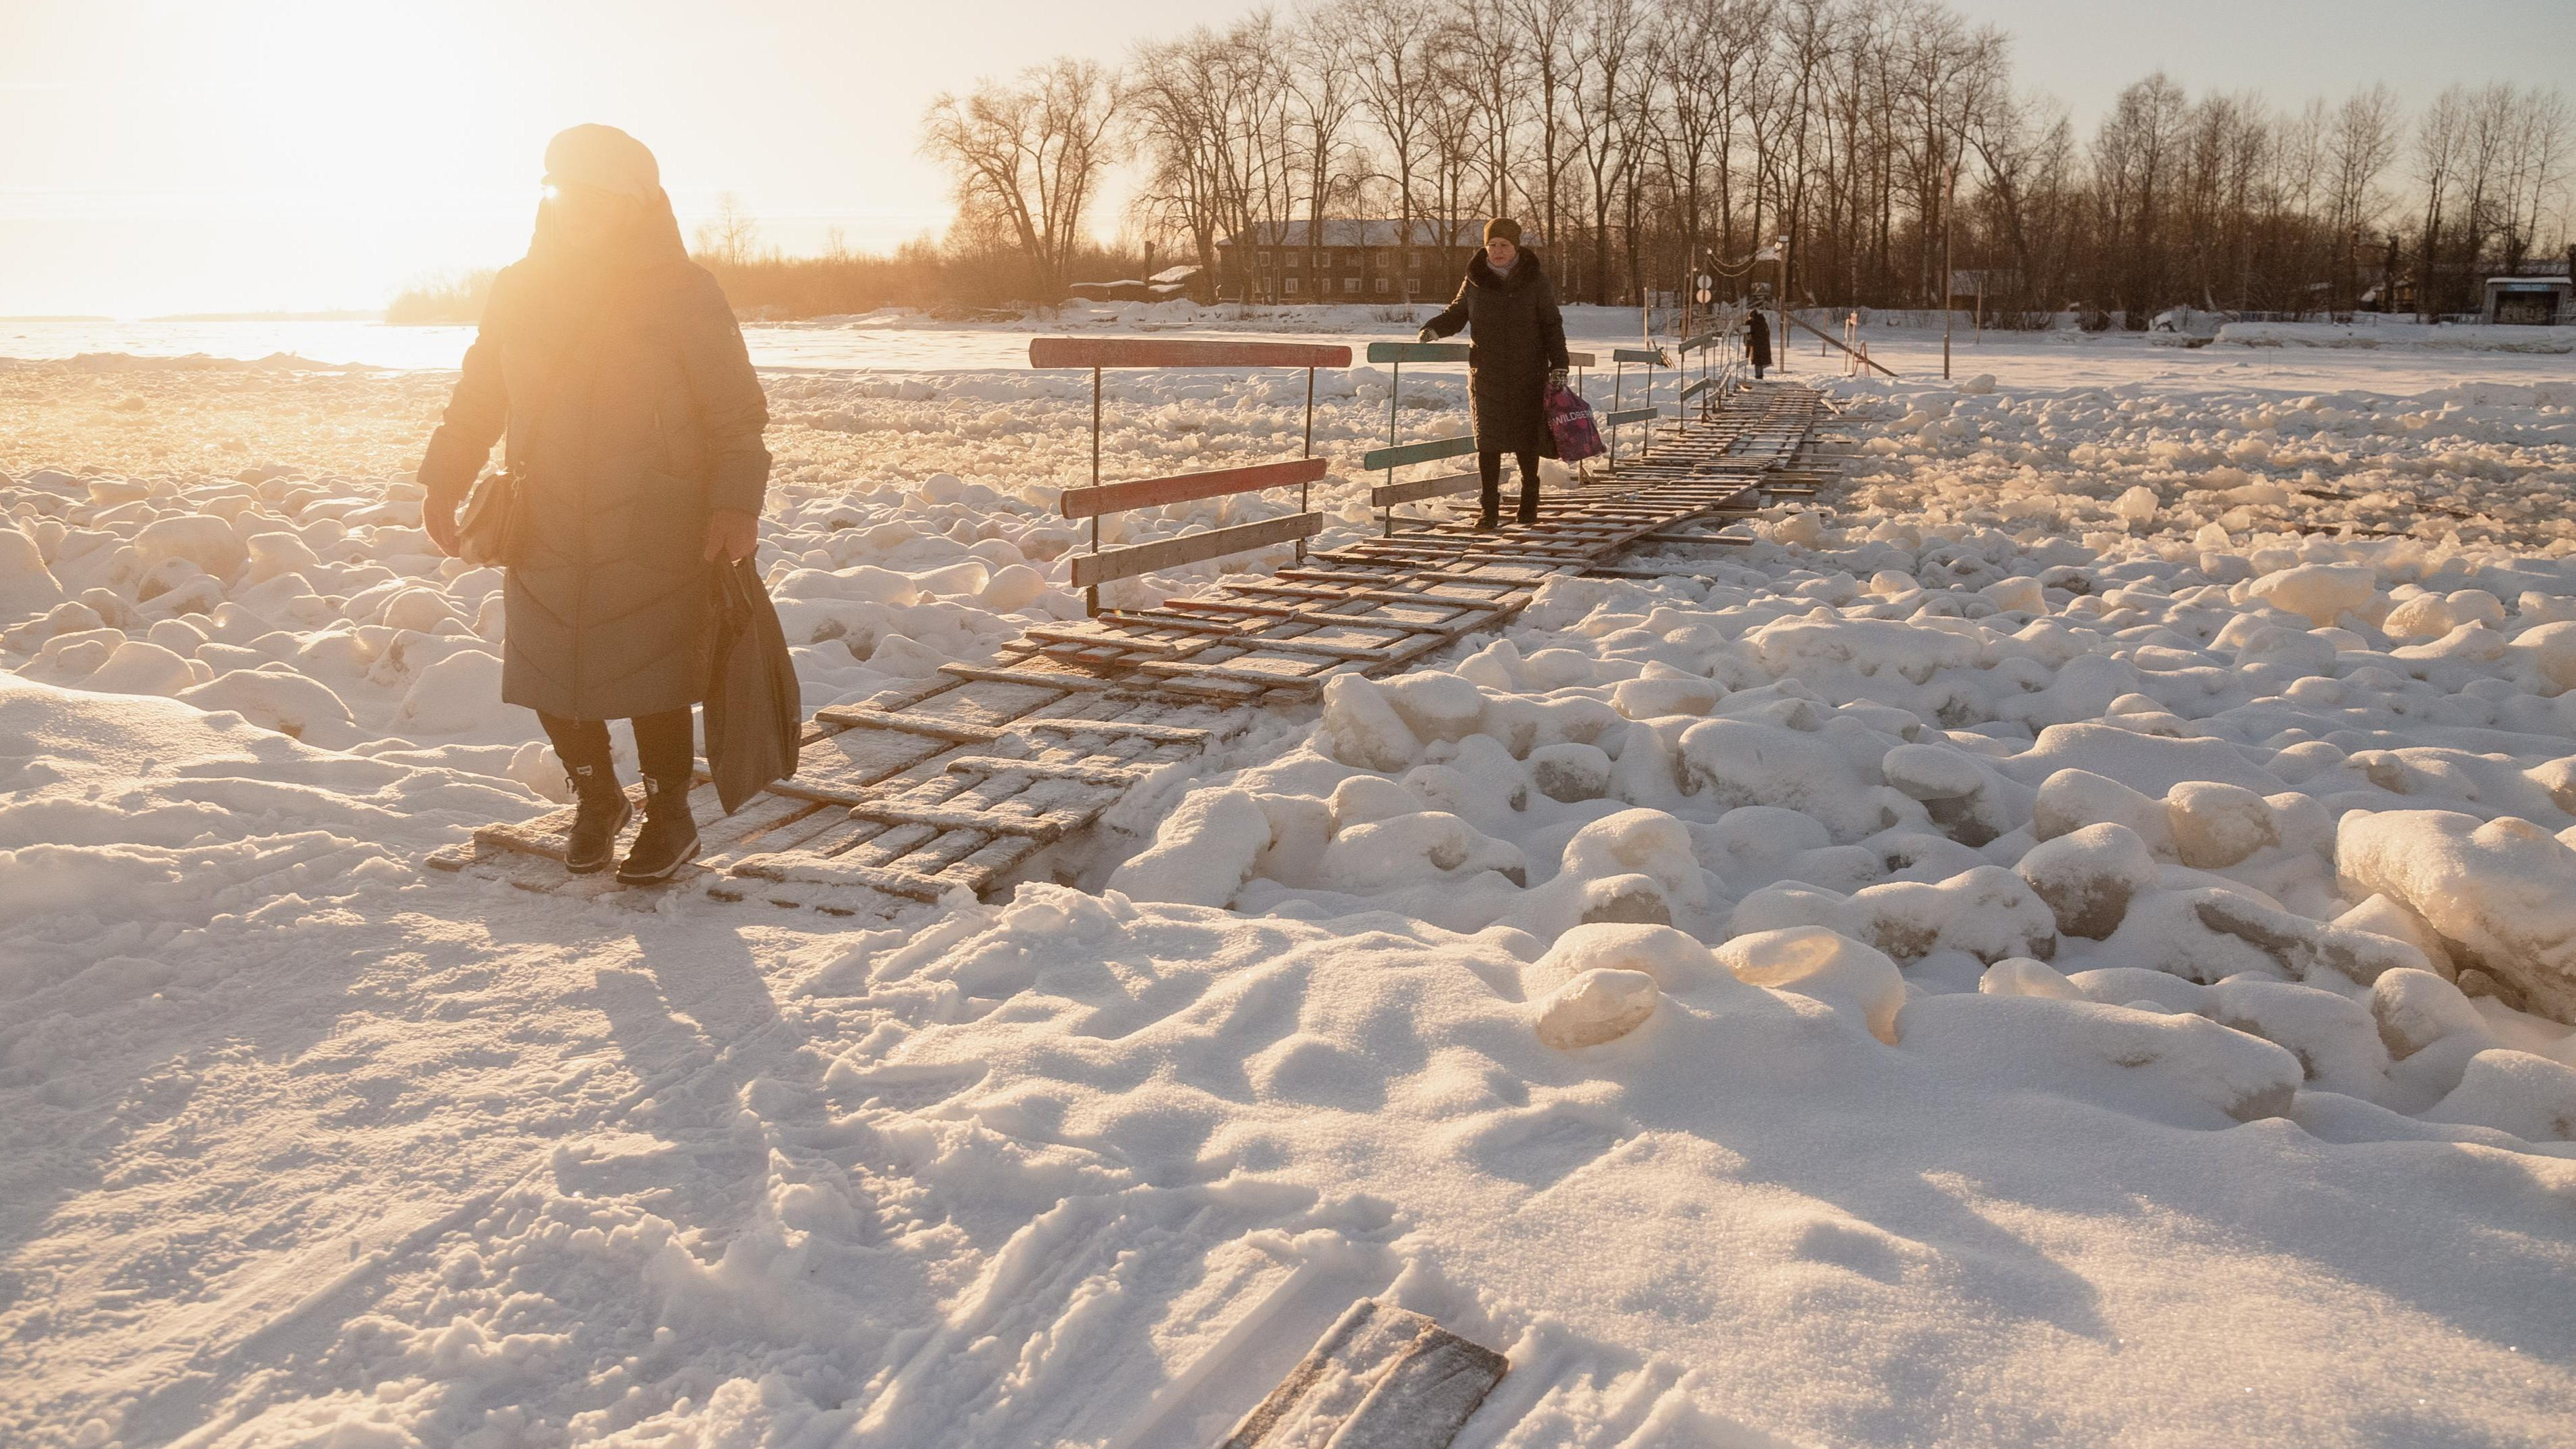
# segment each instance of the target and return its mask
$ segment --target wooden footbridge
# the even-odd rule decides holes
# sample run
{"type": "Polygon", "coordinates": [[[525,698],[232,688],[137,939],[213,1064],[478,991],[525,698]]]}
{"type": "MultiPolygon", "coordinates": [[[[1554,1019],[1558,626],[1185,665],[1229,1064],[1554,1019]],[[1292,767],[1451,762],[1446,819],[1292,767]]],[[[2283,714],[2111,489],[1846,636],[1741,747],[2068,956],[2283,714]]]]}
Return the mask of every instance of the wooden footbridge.
{"type": "MultiPolygon", "coordinates": [[[[1838,477],[1835,440],[1818,434],[1829,409],[1817,391],[1784,380],[1744,385],[1708,369],[1693,383],[1685,350],[1668,417],[1654,400],[1663,353],[1621,353],[1645,366],[1645,407],[1609,413],[1631,445],[1594,476],[1543,497],[1537,524],[1477,532],[1470,507],[1428,520],[1398,520],[1395,507],[1474,491],[1473,474],[1395,482],[1393,470],[1472,453],[1471,441],[1390,442],[1360,462],[1389,476],[1371,495],[1386,517],[1385,536],[1308,552],[1324,518],[1310,511],[1100,552],[1100,513],[1284,485],[1304,491],[1325,472],[1321,458],[1106,485],[1098,482],[1098,377],[1106,366],[1300,366],[1313,367],[1349,364],[1349,349],[1282,344],[1039,339],[1032,363],[1094,370],[1094,485],[1065,489],[1065,515],[1094,518],[1093,551],[1074,557],[1073,582],[1093,590],[1094,615],[1077,623],[1032,626],[988,663],[948,663],[932,678],[816,712],[797,773],[726,817],[703,779],[692,802],[702,823],[703,855],[680,877],[722,897],[872,916],[960,892],[978,895],[1080,863],[1061,847],[1137,788],[1194,762],[1266,711],[1312,706],[1334,675],[1399,673],[1472,633],[1499,630],[1561,573],[1647,577],[1690,570],[1621,559],[1640,550],[1725,548],[1753,541],[1717,530],[1774,499],[1811,495],[1838,477]],[[1109,580],[1294,541],[1293,566],[1228,575],[1218,588],[1148,607],[1099,610],[1096,587],[1109,580]]],[[[560,864],[570,809],[489,828],[428,858],[432,867],[571,896],[621,891],[608,875],[569,877],[560,864]]],[[[1403,345],[1401,360],[1463,360],[1464,348],[1403,345]]]]}

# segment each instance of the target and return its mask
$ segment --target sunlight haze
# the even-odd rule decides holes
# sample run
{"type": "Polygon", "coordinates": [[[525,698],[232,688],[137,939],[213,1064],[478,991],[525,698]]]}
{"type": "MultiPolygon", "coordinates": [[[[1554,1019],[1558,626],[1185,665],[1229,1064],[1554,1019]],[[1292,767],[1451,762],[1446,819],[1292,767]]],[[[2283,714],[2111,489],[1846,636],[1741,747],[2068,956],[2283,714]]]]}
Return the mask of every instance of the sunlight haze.
{"type": "MultiPolygon", "coordinates": [[[[882,250],[945,226],[952,210],[945,179],[917,150],[919,117],[932,96],[1066,52],[1116,62],[1138,41],[1228,20],[1251,6],[1150,0],[1068,5],[1009,0],[927,7],[784,0],[720,5],[442,0],[410,5],[16,0],[0,8],[0,316],[376,308],[405,281],[509,261],[524,246],[543,141],[561,126],[595,119],[624,127],[654,147],[685,228],[731,191],[761,221],[763,242],[794,252],[820,251],[834,231],[852,248],[882,250]]],[[[2438,11],[2404,4],[2041,4],[2028,0],[1963,0],[1960,12],[2013,35],[2017,77],[2064,99],[2085,129],[2118,89],[2161,64],[2190,90],[2259,88],[2278,107],[2384,77],[2411,106],[2453,80],[2551,80],[2576,53],[2576,6],[2455,3],[2438,11]]],[[[1091,226],[1116,232],[1122,188],[1113,187],[1091,226]]]]}

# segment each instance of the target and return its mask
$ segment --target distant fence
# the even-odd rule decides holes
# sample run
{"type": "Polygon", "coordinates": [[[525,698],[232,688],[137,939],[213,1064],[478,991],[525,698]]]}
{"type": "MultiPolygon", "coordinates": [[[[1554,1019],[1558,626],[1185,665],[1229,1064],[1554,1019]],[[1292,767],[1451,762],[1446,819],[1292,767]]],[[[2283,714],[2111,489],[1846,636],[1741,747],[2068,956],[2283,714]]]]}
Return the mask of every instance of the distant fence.
{"type": "Polygon", "coordinates": [[[1041,337],[1030,342],[1031,367],[1091,369],[1091,485],[1063,489],[1059,506],[1064,517],[1090,519],[1090,551],[1071,559],[1072,582],[1084,590],[1087,612],[1099,613],[1099,586],[1109,581],[1291,542],[1302,557],[1306,540],[1321,531],[1322,516],[1310,510],[1312,484],[1326,474],[1329,461],[1312,455],[1315,368],[1350,366],[1352,354],[1348,346],[1212,340],[1041,337]],[[1107,483],[1101,481],[1102,375],[1105,369],[1185,369],[1299,367],[1307,371],[1303,452],[1295,460],[1107,483]],[[1291,486],[1299,488],[1298,513],[1103,551],[1100,518],[1122,511],[1291,486]]]}

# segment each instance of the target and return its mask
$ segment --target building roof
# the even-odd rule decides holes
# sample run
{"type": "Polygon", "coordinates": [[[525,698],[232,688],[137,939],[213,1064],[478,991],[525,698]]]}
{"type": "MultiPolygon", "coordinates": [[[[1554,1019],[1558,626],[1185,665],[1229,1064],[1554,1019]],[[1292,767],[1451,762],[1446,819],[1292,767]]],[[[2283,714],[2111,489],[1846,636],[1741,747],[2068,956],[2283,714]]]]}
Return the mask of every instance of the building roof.
{"type": "MultiPolygon", "coordinates": [[[[1219,246],[1241,245],[1249,236],[1257,244],[1298,248],[1311,245],[1329,247],[1398,248],[1402,223],[1395,219],[1329,219],[1323,222],[1320,238],[1309,241],[1310,223],[1300,220],[1257,224],[1249,233],[1237,233],[1220,240],[1219,246]]],[[[1471,248],[1482,246],[1485,221],[1479,219],[1447,225],[1427,218],[1411,221],[1412,246],[1471,248]],[[1444,229],[1449,235],[1445,242],[1441,239],[1444,229]]],[[[1532,229],[1525,233],[1525,244],[1537,246],[1543,239],[1532,229]]]]}

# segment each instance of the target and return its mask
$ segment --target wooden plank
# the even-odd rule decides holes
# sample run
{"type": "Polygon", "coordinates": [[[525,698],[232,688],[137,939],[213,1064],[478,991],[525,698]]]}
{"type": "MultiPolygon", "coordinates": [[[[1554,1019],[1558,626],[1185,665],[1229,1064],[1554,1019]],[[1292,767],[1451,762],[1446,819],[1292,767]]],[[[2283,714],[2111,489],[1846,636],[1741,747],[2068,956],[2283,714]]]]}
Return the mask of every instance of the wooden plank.
{"type": "Polygon", "coordinates": [[[805,883],[834,886],[861,886],[912,900],[934,902],[961,885],[974,891],[976,882],[811,854],[799,851],[749,856],[731,866],[729,875],[782,883],[805,883]]]}
{"type": "Polygon", "coordinates": [[[1570,351],[1567,355],[1569,368],[1591,368],[1597,365],[1595,354],[1588,352],[1570,351]]]}
{"type": "Polygon", "coordinates": [[[1638,363],[1661,366],[1668,365],[1660,349],[1645,349],[1619,348],[1612,351],[1612,361],[1623,363],[1638,363]]]}
{"type": "Polygon", "coordinates": [[[1123,368],[1350,367],[1352,350],[1346,345],[1127,337],[1038,337],[1030,342],[1030,361],[1033,368],[1123,368]]]}
{"type": "Polygon", "coordinates": [[[1371,363],[1405,363],[1465,362],[1469,359],[1470,346],[1462,343],[1372,342],[1366,348],[1366,360],[1371,363]]]}
{"type": "Polygon", "coordinates": [[[1686,385],[1680,392],[1679,397],[1681,401],[1687,401],[1715,386],[1717,382],[1713,379],[1703,379],[1686,385]]]}
{"type": "Polygon", "coordinates": [[[1658,409],[1652,406],[1644,407],[1609,413],[1603,416],[1601,420],[1604,425],[1615,426],[1649,420],[1658,416],[1658,409]]]}
{"type": "Polygon", "coordinates": [[[1365,472],[1446,459],[1474,453],[1477,449],[1473,434],[1449,438],[1379,448],[1363,453],[1360,466],[1365,472]]]}
{"type": "Polygon", "coordinates": [[[1505,1356],[1457,1336],[1427,1317],[1378,1300],[1362,1299],[1344,1313],[1282,1381],[1235,1425],[1221,1449],[1280,1449],[1328,1442],[1351,1449],[1446,1449],[1511,1367],[1505,1356]]]}
{"type": "Polygon", "coordinates": [[[1439,497],[1475,492],[1481,487],[1480,474],[1462,473],[1414,480],[1408,482],[1371,487],[1370,501],[1371,507],[1387,507],[1439,497]]]}
{"type": "Polygon", "coordinates": [[[1017,721],[1010,727],[1016,731],[1043,731],[1076,736],[1088,734],[1131,737],[1163,744],[1184,744],[1205,745],[1217,736],[1214,730],[1137,721],[1079,719],[1055,717],[1039,717],[1017,721]]]}
{"type": "Polygon", "coordinates": [[[941,672],[960,679],[1019,684],[1063,692],[1104,691],[1118,687],[1115,681],[1088,675],[972,665],[952,662],[939,666],[941,672]]]}
{"type": "Polygon", "coordinates": [[[999,730],[869,708],[861,705],[833,705],[818,709],[814,716],[817,720],[850,728],[882,728],[954,743],[987,743],[999,737],[999,730]]]}
{"type": "Polygon", "coordinates": [[[1186,474],[1131,480],[1095,486],[1064,488],[1060,495],[1060,511],[1064,517],[1075,518],[1314,482],[1324,477],[1329,469],[1329,459],[1317,457],[1186,474]]]}
{"type": "Polygon", "coordinates": [[[1005,834],[1023,836],[1043,842],[1052,841],[1094,819],[1099,811],[1055,811],[1017,813],[904,804],[890,801],[877,801],[851,806],[851,818],[895,825],[920,825],[942,830],[972,830],[990,834],[1005,834]]]}
{"type": "Polygon", "coordinates": [[[1020,774],[1036,778],[1071,780],[1088,784],[1124,787],[1135,784],[1154,766],[1165,762],[1145,762],[1142,768],[1132,765],[1100,765],[1071,761],[1053,761],[995,756],[958,756],[945,763],[949,773],[993,775],[1020,774]]]}
{"type": "Polygon", "coordinates": [[[1321,531],[1324,517],[1316,513],[1300,513],[1107,551],[1072,556],[1071,581],[1075,587],[1087,588],[1109,581],[1312,537],[1321,531]]]}

